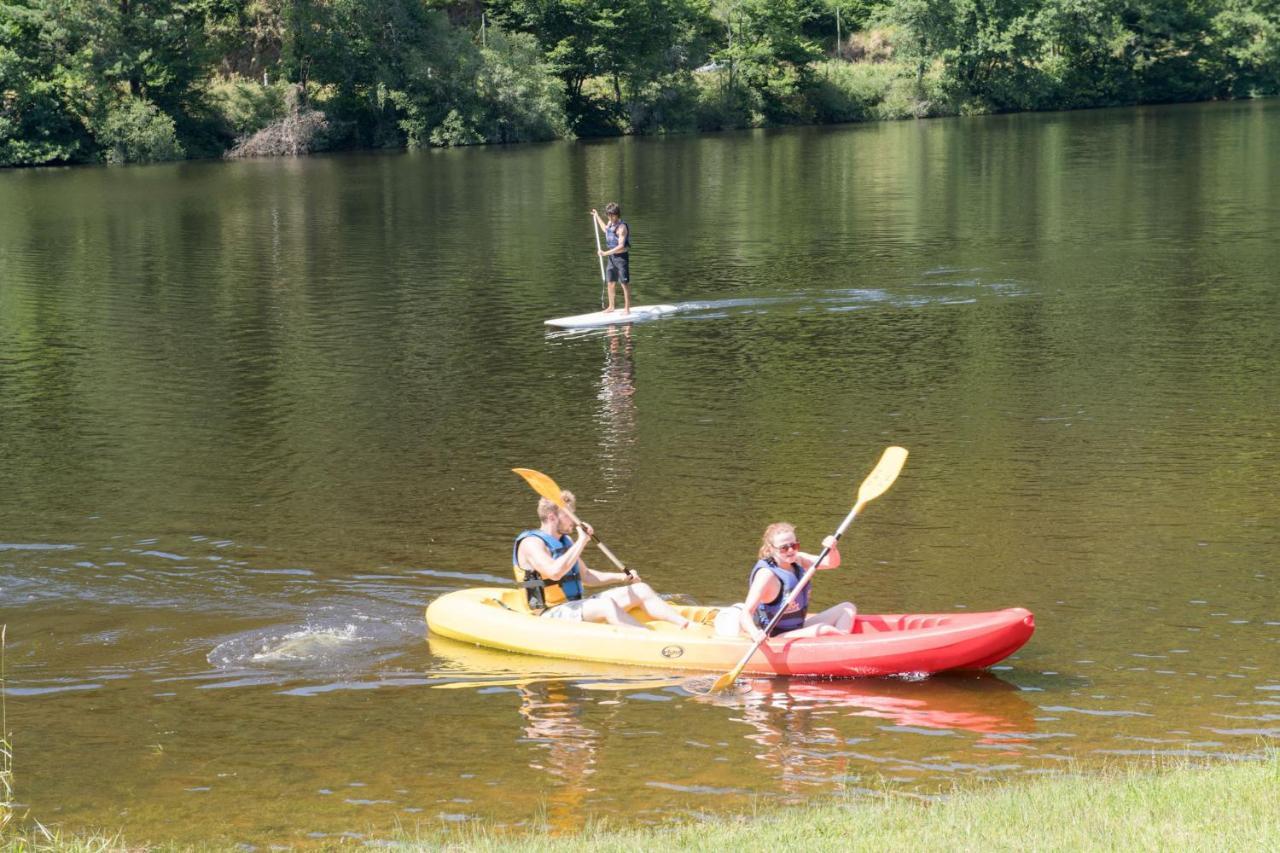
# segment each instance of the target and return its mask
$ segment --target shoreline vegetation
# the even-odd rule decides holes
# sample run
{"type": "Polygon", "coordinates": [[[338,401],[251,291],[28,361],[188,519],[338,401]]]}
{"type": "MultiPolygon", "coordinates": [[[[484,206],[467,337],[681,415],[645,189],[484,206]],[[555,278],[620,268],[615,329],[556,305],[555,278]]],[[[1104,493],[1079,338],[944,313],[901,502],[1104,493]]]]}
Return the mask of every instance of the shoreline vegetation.
{"type": "MultiPolygon", "coordinates": [[[[575,833],[554,835],[534,830],[516,835],[479,824],[453,829],[425,825],[380,836],[317,839],[307,845],[322,849],[364,848],[370,843],[402,850],[563,851],[586,849],[609,851],[658,850],[883,850],[887,849],[1042,850],[1275,850],[1280,844],[1280,752],[1270,747],[1263,759],[1202,766],[1182,764],[1063,775],[965,788],[933,801],[886,792],[881,796],[851,795],[795,808],[778,808],[667,827],[629,829],[595,822],[575,833]]],[[[41,829],[39,833],[1,835],[0,849],[82,851],[195,849],[172,844],[149,846],[127,843],[122,835],[68,835],[41,829]]],[[[200,850],[242,850],[242,844],[198,844],[200,850]]]]}
{"type": "Polygon", "coordinates": [[[1013,4],[981,0],[328,0],[8,0],[0,4],[0,166],[150,162],[223,156],[291,156],[328,150],[437,147],[635,134],[687,133],[728,129],[1260,97],[1280,94],[1280,9],[1274,0],[1035,0],[1013,4]]]}

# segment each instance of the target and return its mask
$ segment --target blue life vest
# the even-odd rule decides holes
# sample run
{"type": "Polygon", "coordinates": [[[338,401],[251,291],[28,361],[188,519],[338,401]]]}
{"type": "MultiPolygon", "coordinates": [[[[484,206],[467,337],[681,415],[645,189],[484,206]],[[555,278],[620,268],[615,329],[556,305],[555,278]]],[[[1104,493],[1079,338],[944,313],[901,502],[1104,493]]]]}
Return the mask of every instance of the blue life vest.
{"type": "Polygon", "coordinates": [[[557,580],[542,579],[536,571],[527,571],[519,565],[518,550],[521,542],[531,536],[539,538],[547,547],[553,560],[563,555],[574,543],[567,534],[558,539],[540,530],[526,530],[516,537],[513,547],[513,569],[517,585],[525,589],[530,609],[541,610],[569,600],[578,600],[583,598],[580,565],[577,561],[567,573],[557,580]]]}
{"type": "MultiPolygon", "coordinates": [[[[783,587],[773,601],[759,604],[752,616],[757,626],[764,630],[804,575],[804,571],[799,563],[792,563],[791,569],[784,569],[771,559],[761,559],[752,567],[749,578],[749,585],[753,582],[757,572],[763,569],[771,571],[783,587]]],[[[807,584],[796,597],[785,614],[781,616],[770,635],[776,635],[803,627],[806,617],[811,588],[811,584],[807,584]]]]}
{"type": "Polygon", "coordinates": [[[609,249],[616,248],[619,244],[619,239],[617,230],[619,226],[626,226],[626,234],[623,255],[630,249],[630,226],[624,221],[620,220],[616,223],[611,223],[606,225],[606,243],[609,249]]]}

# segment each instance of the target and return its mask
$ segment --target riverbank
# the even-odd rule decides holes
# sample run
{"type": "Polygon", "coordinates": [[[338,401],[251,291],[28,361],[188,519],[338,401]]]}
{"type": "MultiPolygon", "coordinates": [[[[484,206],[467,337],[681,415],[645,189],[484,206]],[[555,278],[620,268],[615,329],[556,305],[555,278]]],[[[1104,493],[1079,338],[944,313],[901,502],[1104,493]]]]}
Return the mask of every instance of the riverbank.
{"type": "MultiPolygon", "coordinates": [[[[760,850],[1007,849],[1074,850],[1109,849],[1262,850],[1280,847],[1280,751],[1273,750],[1265,760],[1213,766],[1115,770],[1099,774],[1076,774],[962,790],[933,802],[889,793],[871,798],[864,792],[803,808],[777,809],[666,828],[620,829],[599,823],[574,834],[555,837],[539,835],[514,836],[479,825],[448,831],[426,826],[400,832],[378,844],[416,850],[547,851],[576,850],[760,850]]],[[[83,851],[173,849],[166,845],[144,849],[123,835],[108,836],[47,835],[30,831],[5,838],[2,849],[83,851]]],[[[322,848],[364,846],[377,832],[366,837],[317,842],[322,848]]],[[[227,844],[226,851],[244,848],[227,844]]]]}

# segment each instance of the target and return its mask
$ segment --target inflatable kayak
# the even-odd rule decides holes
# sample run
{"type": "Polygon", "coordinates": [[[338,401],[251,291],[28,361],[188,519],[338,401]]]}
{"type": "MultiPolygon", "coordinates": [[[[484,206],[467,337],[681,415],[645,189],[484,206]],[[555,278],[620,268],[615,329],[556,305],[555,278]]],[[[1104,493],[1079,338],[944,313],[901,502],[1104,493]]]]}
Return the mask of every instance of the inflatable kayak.
{"type": "MultiPolygon", "coordinates": [[[[631,614],[645,625],[634,627],[541,618],[522,609],[520,589],[475,588],[451,592],[433,601],[426,610],[427,627],[436,635],[497,649],[547,657],[670,669],[725,671],[733,667],[752,645],[748,638],[718,636],[713,628],[718,607],[676,606],[694,625],[686,630],[662,621],[652,621],[640,610],[631,614]]],[[[958,669],[981,669],[1002,660],[1024,645],[1034,631],[1034,616],[1024,608],[1012,608],[993,612],[921,614],[858,614],[852,634],[799,639],[773,638],[761,645],[743,670],[748,674],[841,677],[883,676],[903,673],[926,674],[958,669]]]]}

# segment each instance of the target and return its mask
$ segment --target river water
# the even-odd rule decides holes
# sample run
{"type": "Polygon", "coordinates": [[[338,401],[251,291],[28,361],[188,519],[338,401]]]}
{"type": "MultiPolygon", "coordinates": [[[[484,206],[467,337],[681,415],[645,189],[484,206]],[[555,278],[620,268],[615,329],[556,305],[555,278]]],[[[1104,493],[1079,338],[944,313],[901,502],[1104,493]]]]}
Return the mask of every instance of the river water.
{"type": "Polygon", "coordinates": [[[1280,500],[1280,101],[1265,101],[434,152],[0,173],[0,620],[7,625],[5,693],[17,798],[32,818],[70,830],[117,828],[131,841],[302,843],[462,822],[568,832],[594,817],[653,824],[825,796],[933,795],[959,784],[1169,758],[1231,760],[1255,757],[1280,737],[1280,500]],[[579,513],[660,591],[689,603],[739,600],[762,528],[786,518],[810,549],[848,513],[858,485],[889,443],[912,451],[903,475],[848,531],[843,568],[819,579],[816,604],[851,598],[867,613],[1031,608],[1039,626],[1028,646],[987,674],[837,682],[755,680],[714,701],[692,695],[667,673],[539,661],[426,638],[422,607],[447,590],[506,582],[512,533],[535,523],[533,494],[510,468],[536,467],[579,494],[579,513]],[[617,198],[635,234],[631,265],[639,303],[678,303],[678,315],[632,328],[548,335],[541,320],[595,309],[601,292],[587,209],[617,198]]]}

